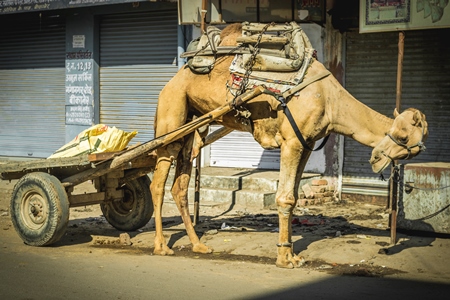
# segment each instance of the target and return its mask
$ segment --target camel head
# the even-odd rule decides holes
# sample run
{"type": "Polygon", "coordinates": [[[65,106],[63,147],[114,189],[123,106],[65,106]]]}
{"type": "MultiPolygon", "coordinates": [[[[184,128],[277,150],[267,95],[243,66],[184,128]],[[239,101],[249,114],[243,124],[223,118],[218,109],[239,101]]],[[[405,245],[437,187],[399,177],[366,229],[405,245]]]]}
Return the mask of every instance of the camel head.
{"type": "Polygon", "coordinates": [[[428,129],[426,119],[424,114],[418,110],[413,108],[410,108],[399,114],[395,108],[394,115],[395,118],[392,126],[388,131],[383,139],[373,149],[371,158],[369,161],[372,166],[372,170],[376,173],[381,173],[393,160],[402,159],[409,159],[419,154],[420,152],[425,150],[424,142],[425,142],[428,135],[428,129]]]}

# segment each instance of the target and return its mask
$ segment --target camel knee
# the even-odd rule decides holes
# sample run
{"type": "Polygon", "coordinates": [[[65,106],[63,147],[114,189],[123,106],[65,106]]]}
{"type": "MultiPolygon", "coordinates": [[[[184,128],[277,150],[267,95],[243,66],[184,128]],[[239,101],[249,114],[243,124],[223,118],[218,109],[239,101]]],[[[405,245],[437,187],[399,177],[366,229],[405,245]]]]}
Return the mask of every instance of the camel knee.
{"type": "Polygon", "coordinates": [[[178,182],[173,185],[171,190],[170,191],[174,197],[181,197],[179,198],[186,197],[186,196],[188,192],[188,184],[182,184],[178,182]]]}
{"type": "Polygon", "coordinates": [[[174,195],[183,196],[187,195],[190,176],[186,174],[182,174],[184,175],[181,175],[177,178],[176,179],[172,187],[171,192],[174,195]]]}
{"type": "Polygon", "coordinates": [[[278,212],[286,216],[289,216],[292,212],[296,204],[296,200],[293,195],[289,195],[291,196],[284,197],[280,197],[276,200],[278,212]]]}
{"type": "Polygon", "coordinates": [[[153,175],[153,179],[151,183],[150,184],[150,191],[152,195],[153,200],[155,201],[164,196],[164,191],[167,178],[169,172],[168,170],[164,170],[164,168],[163,168],[155,170],[153,175]]]}
{"type": "Polygon", "coordinates": [[[150,185],[150,190],[154,205],[159,200],[157,199],[162,199],[164,196],[164,192],[165,184],[161,182],[152,181],[152,182],[150,185]]]}
{"type": "Polygon", "coordinates": [[[157,192],[163,189],[165,185],[164,183],[160,181],[155,180],[151,182],[150,186],[150,190],[152,193],[157,192]]]}

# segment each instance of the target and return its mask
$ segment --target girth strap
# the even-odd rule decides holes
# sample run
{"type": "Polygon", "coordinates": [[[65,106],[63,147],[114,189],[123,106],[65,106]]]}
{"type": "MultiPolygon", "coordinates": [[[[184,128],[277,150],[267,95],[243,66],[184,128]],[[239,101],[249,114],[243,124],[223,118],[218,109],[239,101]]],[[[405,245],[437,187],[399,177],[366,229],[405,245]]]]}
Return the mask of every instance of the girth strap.
{"type": "Polygon", "coordinates": [[[263,93],[270,94],[273,96],[280,102],[284,112],[290,123],[297,137],[300,141],[304,148],[310,151],[317,151],[323,148],[328,140],[329,134],[324,138],[322,142],[316,149],[312,149],[307,143],[300,131],[287,105],[287,98],[293,95],[312,83],[328,76],[331,73],[328,71],[321,73],[314,76],[306,79],[298,85],[284,92],[280,95],[267,90],[267,88],[263,93]]]}
{"type": "Polygon", "coordinates": [[[301,133],[289,109],[285,102],[283,103],[282,101],[282,106],[284,110],[284,112],[290,123],[297,137],[300,141],[304,148],[310,151],[317,151],[323,148],[328,140],[329,136],[328,134],[325,138],[324,138],[322,142],[316,149],[312,149],[307,143],[301,133]]]}

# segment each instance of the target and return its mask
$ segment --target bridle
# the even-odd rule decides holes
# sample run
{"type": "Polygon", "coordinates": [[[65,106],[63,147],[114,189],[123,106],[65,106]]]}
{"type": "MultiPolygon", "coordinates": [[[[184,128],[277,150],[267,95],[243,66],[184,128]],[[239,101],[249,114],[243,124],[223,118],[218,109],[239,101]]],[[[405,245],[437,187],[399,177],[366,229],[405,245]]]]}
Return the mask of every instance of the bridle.
{"type": "MultiPolygon", "coordinates": [[[[409,146],[399,141],[394,137],[391,134],[387,133],[386,135],[391,138],[392,141],[396,143],[396,144],[405,148],[408,152],[408,154],[406,158],[404,159],[409,159],[411,155],[411,150],[416,147],[420,148],[419,149],[419,153],[426,150],[423,140],[425,128],[422,122],[419,123],[422,125],[422,135],[420,141],[415,144],[411,146],[409,146]]],[[[395,160],[393,159],[382,151],[381,153],[393,161],[395,160]]]]}

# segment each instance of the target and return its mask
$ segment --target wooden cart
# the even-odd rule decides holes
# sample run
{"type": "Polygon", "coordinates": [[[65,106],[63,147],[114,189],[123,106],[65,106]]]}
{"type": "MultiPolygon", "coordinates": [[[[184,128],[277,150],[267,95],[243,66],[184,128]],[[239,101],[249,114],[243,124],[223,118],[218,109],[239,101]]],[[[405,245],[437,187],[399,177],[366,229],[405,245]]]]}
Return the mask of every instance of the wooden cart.
{"type": "MultiPolygon", "coordinates": [[[[0,164],[0,180],[18,180],[13,190],[10,206],[11,219],[16,230],[26,244],[36,246],[42,246],[54,243],[62,237],[66,230],[69,218],[69,208],[95,204],[99,204],[106,219],[112,226],[122,231],[131,231],[139,229],[149,221],[153,213],[153,205],[149,188],[150,180],[146,175],[152,171],[156,164],[156,158],[154,152],[157,148],[167,145],[212,122],[232,110],[234,105],[238,106],[262,93],[264,88],[259,87],[236,98],[232,105],[224,105],[165,135],[122,152],[85,155],[77,157],[42,159],[27,161],[14,161],[4,164],[0,164]],[[74,187],[89,180],[93,181],[97,192],[85,194],[73,194],[74,187]]],[[[220,134],[216,135],[210,142],[220,138],[220,134]]]]}

